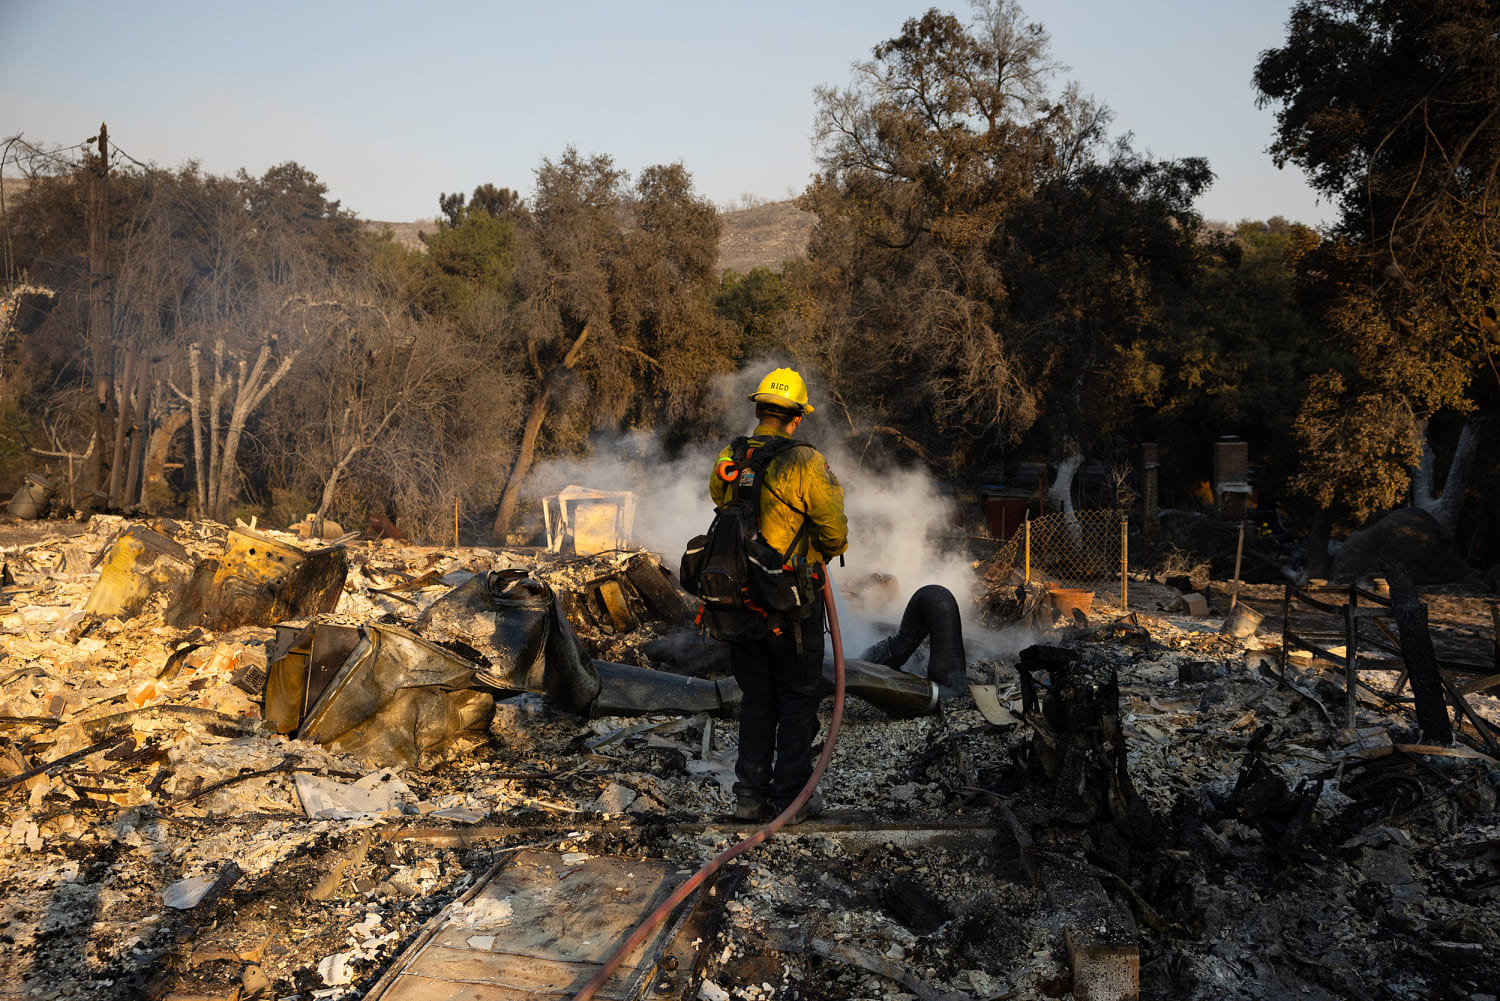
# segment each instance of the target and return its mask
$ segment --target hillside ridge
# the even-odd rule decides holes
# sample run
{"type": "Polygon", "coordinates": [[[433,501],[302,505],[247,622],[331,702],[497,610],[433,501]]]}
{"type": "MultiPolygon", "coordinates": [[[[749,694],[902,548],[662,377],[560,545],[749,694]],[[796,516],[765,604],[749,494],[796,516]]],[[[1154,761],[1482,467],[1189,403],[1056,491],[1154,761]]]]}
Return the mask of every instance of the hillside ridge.
{"type": "MultiPolygon", "coordinates": [[[[787,262],[805,255],[815,216],[798,208],[793,200],[766,203],[747,208],[721,212],[720,268],[746,273],[757,267],[779,269],[787,262]]],[[[408,222],[363,221],[367,230],[378,233],[389,228],[395,242],[412,249],[421,249],[420,233],[436,229],[439,220],[426,219],[408,222]]]]}

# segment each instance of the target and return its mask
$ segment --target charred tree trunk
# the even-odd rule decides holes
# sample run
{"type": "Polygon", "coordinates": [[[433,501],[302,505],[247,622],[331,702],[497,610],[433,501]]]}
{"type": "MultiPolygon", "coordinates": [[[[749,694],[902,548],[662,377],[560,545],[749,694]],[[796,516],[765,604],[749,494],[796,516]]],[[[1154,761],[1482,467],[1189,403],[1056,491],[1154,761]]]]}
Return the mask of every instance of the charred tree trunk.
{"type": "Polygon", "coordinates": [[[114,438],[114,422],[111,408],[114,392],[112,325],[112,299],[107,266],[108,224],[107,220],[109,153],[107,125],[101,124],[98,140],[99,152],[91,191],[89,257],[90,275],[89,290],[88,340],[93,379],[96,447],[89,468],[91,481],[87,488],[93,497],[106,496],[108,449],[114,438]]]}
{"type": "Polygon", "coordinates": [[[1058,465],[1053,484],[1048,492],[1049,503],[1052,508],[1062,513],[1074,544],[1082,546],[1082,531],[1072,500],[1072,489],[1075,478],[1084,461],[1084,457],[1076,442],[1069,438],[1066,455],[1058,465]]]}
{"type": "Polygon", "coordinates": [[[291,351],[270,368],[273,338],[261,345],[253,364],[241,358],[236,361],[234,378],[229,378],[225,372],[226,349],[222,340],[215,345],[213,385],[208,402],[208,453],[205,460],[202,437],[199,353],[195,344],[190,354],[193,382],[192,393],[178,393],[193,409],[196,477],[199,491],[199,506],[203,516],[223,520],[233,494],[237,475],[237,454],[249,417],[284,377],[301,354],[301,349],[291,351]],[[220,441],[220,410],[228,400],[229,410],[220,441]]]}
{"type": "Polygon", "coordinates": [[[342,477],[362,450],[362,444],[357,441],[349,446],[338,460],[326,479],[321,495],[319,505],[314,515],[312,531],[315,538],[322,538],[325,530],[325,518],[334,498],[337,486],[342,477]]]}
{"type": "Polygon", "coordinates": [[[1445,539],[1452,540],[1463,501],[1476,462],[1480,437],[1480,418],[1470,416],[1464,423],[1440,494],[1435,493],[1435,454],[1424,433],[1424,447],[1422,461],[1412,475],[1414,505],[1434,516],[1445,539]]]}
{"type": "Polygon", "coordinates": [[[503,545],[512,526],[522,487],[534,461],[536,444],[546,417],[550,396],[565,373],[573,369],[590,331],[586,323],[561,362],[549,370],[545,370],[540,361],[538,346],[534,339],[528,342],[528,354],[539,385],[530,406],[515,460],[503,491],[491,531],[492,540],[503,545]]]}
{"type": "Polygon", "coordinates": [[[126,439],[134,418],[131,398],[136,378],[137,355],[133,352],[126,355],[123,377],[115,386],[118,418],[115,426],[108,489],[108,506],[113,509],[120,508],[125,460],[126,439]]]}
{"type": "Polygon", "coordinates": [[[1305,576],[1310,579],[1315,578],[1327,578],[1331,565],[1328,549],[1332,526],[1332,514],[1327,508],[1319,507],[1314,517],[1313,523],[1308,535],[1308,553],[1305,568],[1305,576]]]}
{"type": "Polygon", "coordinates": [[[127,468],[128,472],[124,493],[125,504],[130,507],[139,504],[142,499],[140,490],[142,482],[141,467],[144,452],[146,429],[150,426],[151,410],[150,360],[143,356],[138,365],[138,373],[135,397],[135,419],[131,427],[130,446],[127,468]]]}
{"type": "Polygon", "coordinates": [[[196,507],[200,516],[204,514],[207,501],[208,469],[203,422],[203,411],[201,369],[201,348],[196,342],[189,348],[190,392],[177,394],[188,404],[192,427],[192,458],[194,481],[197,497],[196,507]]]}
{"type": "Polygon", "coordinates": [[[166,483],[166,467],[173,439],[190,421],[190,414],[186,411],[173,411],[164,415],[159,425],[152,430],[146,452],[144,463],[144,480],[141,497],[141,502],[146,511],[154,513],[170,496],[170,491],[166,483]]]}
{"type": "Polygon", "coordinates": [[[1452,743],[1453,733],[1447,710],[1446,697],[1428,627],[1427,608],[1421,602],[1405,568],[1398,564],[1385,564],[1383,568],[1390,588],[1393,612],[1397,621],[1402,656],[1409,674],[1418,722],[1425,741],[1445,745],[1452,743]]]}
{"type": "Polygon", "coordinates": [[[548,399],[548,387],[544,384],[532,401],[524,427],[515,462],[507,479],[492,528],[492,538],[498,544],[504,544],[513,522],[521,487],[530,470],[534,458],[536,441],[545,418],[548,399]]]}

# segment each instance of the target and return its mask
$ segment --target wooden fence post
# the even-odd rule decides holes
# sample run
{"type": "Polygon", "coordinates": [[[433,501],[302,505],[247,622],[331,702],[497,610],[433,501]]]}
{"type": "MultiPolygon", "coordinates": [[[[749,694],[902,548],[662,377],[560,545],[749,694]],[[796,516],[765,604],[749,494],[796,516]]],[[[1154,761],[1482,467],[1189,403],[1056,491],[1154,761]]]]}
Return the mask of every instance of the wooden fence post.
{"type": "Polygon", "coordinates": [[[1345,656],[1346,714],[1346,727],[1352,730],[1356,727],[1357,648],[1358,623],[1357,608],[1358,587],[1350,584],[1349,591],[1349,600],[1345,608],[1345,656]]]}
{"type": "Polygon", "coordinates": [[[1128,517],[1122,513],[1120,523],[1120,606],[1123,612],[1128,608],[1128,517]]]}

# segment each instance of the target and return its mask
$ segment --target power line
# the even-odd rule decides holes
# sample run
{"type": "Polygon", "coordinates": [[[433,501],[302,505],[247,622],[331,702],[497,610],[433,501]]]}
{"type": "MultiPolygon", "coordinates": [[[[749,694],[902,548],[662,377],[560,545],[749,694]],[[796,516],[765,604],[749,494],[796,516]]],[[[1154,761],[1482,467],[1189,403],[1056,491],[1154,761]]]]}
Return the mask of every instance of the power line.
{"type": "Polygon", "coordinates": [[[111,147],[114,152],[117,153],[136,166],[144,170],[149,171],[155,169],[152,165],[147,164],[140,161],[122,149],[118,144],[111,140],[111,147]]]}
{"type": "Polygon", "coordinates": [[[67,159],[60,154],[84,150],[89,146],[89,142],[79,143],[71,146],[55,147],[51,149],[45,149],[25,140],[21,133],[4,139],[5,153],[0,158],[0,169],[7,160],[20,164],[24,157],[11,153],[15,146],[20,146],[25,151],[27,159],[45,159],[75,170],[83,165],[76,160],[67,159]]]}

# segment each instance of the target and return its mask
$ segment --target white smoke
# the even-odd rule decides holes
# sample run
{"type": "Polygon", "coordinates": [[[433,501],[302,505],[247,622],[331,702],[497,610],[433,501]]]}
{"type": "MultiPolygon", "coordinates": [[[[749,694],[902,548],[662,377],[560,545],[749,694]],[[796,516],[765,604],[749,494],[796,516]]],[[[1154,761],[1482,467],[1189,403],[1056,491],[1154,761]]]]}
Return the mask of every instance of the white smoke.
{"type": "MultiPolygon", "coordinates": [[[[966,652],[970,660],[1012,652],[1026,643],[978,626],[973,598],[979,580],[965,546],[963,520],[955,499],[944,492],[923,468],[877,469],[861,455],[867,443],[843,444],[848,423],[829,397],[812,383],[808,390],[816,411],[803,422],[796,436],[820,449],[844,488],[850,544],[841,567],[836,559],[829,571],[835,585],[846,655],[855,656],[896,631],[909,598],[922,586],[939,583],[955,595],[964,621],[966,652]]],[[[752,433],[756,423],[749,397],[762,373],[787,362],[771,360],[719,380],[713,388],[714,409],[699,422],[718,431],[714,441],[669,460],[656,437],[643,433],[595,440],[590,458],[549,462],[537,468],[529,479],[527,494],[543,498],[571,485],[606,491],[631,491],[637,496],[631,544],[657,554],[674,573],[688,539],[705,531],[714,516],[708,490],[714,462],[722,448],[735,436],[752,433]]]]}

